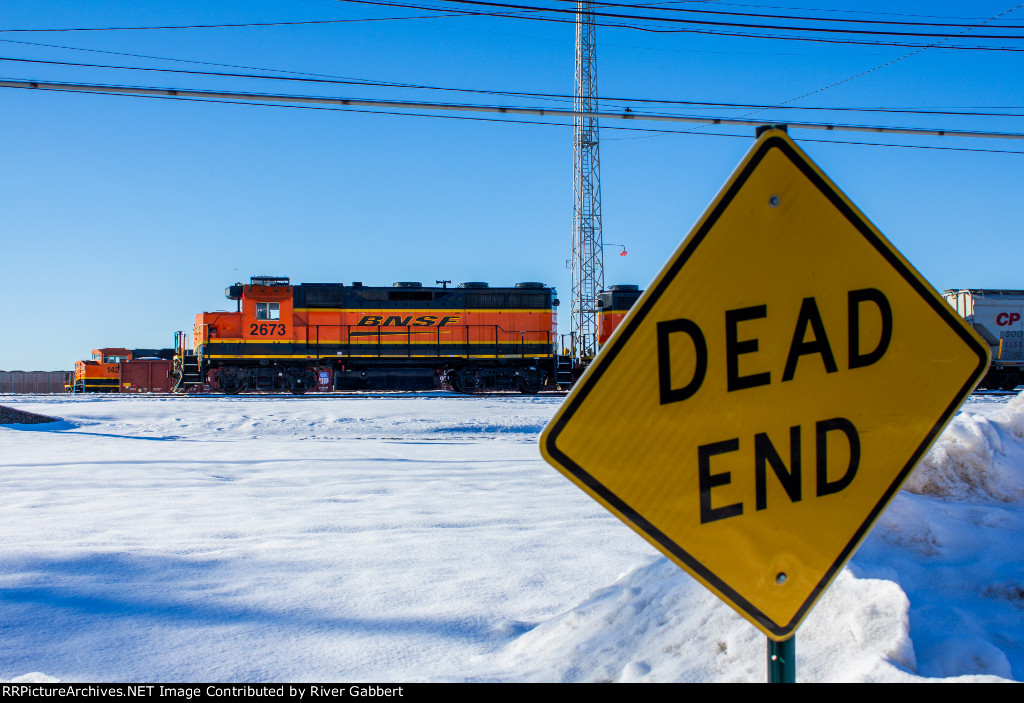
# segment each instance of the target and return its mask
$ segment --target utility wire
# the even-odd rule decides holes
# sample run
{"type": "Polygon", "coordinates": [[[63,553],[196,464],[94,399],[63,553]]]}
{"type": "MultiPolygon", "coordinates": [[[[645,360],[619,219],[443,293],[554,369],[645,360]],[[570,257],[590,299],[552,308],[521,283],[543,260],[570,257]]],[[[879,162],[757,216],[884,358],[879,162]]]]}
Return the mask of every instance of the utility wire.
{"type": "MultiPolygon", "coordinates": [[[[780,31],[821,32],[843,34],[873,35],[924,38],[942,38],[949,37],[950,33],[907,32],[890,30],[867,30],[825,27],[804,27],[698,19],[694,19],[602,12],[593,12],[594,16],[617,20],[626,20],[687,25],[704,25],[718,27],[748,29],[766,29],[780,31]]],[[[524,5],[483,0],[438,0],[447,3],[500,9],[504,11],[520,11],[545,12],[575,16],[576,9],[550,8],[531,5],[524,5]]],[[[421,5],[415,5],[385,0],[338,0],[342,2],[419,9],[428,9],[421,5]]],[[[976,39],[1024,40],[1024,37],[1020,35],[971,35],[976,39]]],[[[435,6],[429,9],[439,10],[435,6]]]]}
{"type": "MultiPolygon", "coordinates": [[[[930,48],[935,48],[955,37],[946,37],[927,46],[919,48],[914,51],[848,77],[790,99],[781,102],[772,107],[777,108],[842,85],[912,57],[925,51],[930,48]]],[[[1024,3],[1011,8],[981,22],[977,26],[984,25],[1010,13],[1024,6],[1024,3]]],[[[743,117],[749,117],[760,112],[768,111],[772,108],[766,108],[746,113],[743,117]]],[[[969,26],[956,34],[961,35],[973,30],[976,26],[969,26]]]]}
{"type": "Polygon", "coordinates": [[[652,5],[671,4],[688,4],[692,1],[701,4],[710,4],[716,7],[743,7],[759,9],[786,10],[809,12],[825,12],[839,14],[922,18],[931,19],[950,19],[968,21],[976,21],[982,18],[970,17],[925,15],[913,13],[884,12],[835,8],[816,8],[764,5],[726,2],[719,0],[680,0],[679,2],[665,3],[647,3],[652,5]]]}
{"type": "MultiPolygon", "coordinates": [[[[393,21],[462,16],[485,16],[567,23],[575,23],[575,18],[532,16],[520,13],[536,13],[575,14],[575,10],[472,0],[442,0],[446,2],[492,8],[502,8],[503,11],[476,11],[416,4],[373,0],[338,0],[342,2],[420,10],[441,13],[423,17],[358,18],[352,19],[175,25],[118,27],[34,28],[0,29],[0,33],[134,31],[320,25],[375,21],[393,21]]],[[[690,25],[685,28],[657,28],[618,23],[597,23],[597,26],[617,27],[657,33],[696,33],[725,36],[874,45],[916,47],[912,44],[868,42],[858,40],[835,40],[824,37],[786,36],[740,33],[694,28],[706,26],[725,28],[754,29],[794,32],[820,32],[850,35],[870,35],[921,38],[943,38],[951,35],[945,34],[821,27],[804,27],[653,16],[595,12],[594,16],[608,19],[690,25]]],[[[972,35],[976,39],[1020,40],[1024,37],[1019,35],[972,35]]],[[[980,50],[1024,50],[1007,47],[950,46],[942,48],[980,50]]],[[[895,24],[930,26],[925,23],[900,23],[895,24]]],[[[804,22],[822,18],[795,18],[804,22]]],[[[743,16],[757,16],[746,13],[734,13],[743,16]]],[[[934,26],[957,26],[935,24],[934,26]]],[[[1019,27],[1004,27],[1013,30],[1019,27]]]]}
{"type": "MultiPolygon", "coordinates": [[[[891,60],[887,62],[812,91],[807,92],[802,95],[780,102],[773,106],[753,110],[740,116],[744,118],[783,107],[793,107],[799,110],[799,106],[788,106],[787,103],[792,103],[809,96],[820,93],[874,72],[923,52],[929,48],[933,48],[953,37],[947,37],[931,44],[920,48],[903,56],[891,60]]],[[[1023,6],[1022,4],[998,14],[978,24],[986,24],[1023,6]]],[[[706,128],[707,123],[693,127],[690,131],[695,131],[706,128]]],[[[964,34],[975,27],[972,26],[962,30],[957,34],[964,34]]],[[[631,139],[641,139],[655,137],[659,135],[650,135],[646,137],[634,137],[631,139]]]]}
{"type": "MultiPolygon", "coordinates": [[[[172,25],[82,27],[20,28],[0,29],[3,33],[133,31],[206,29],[342,24],[351,23],[429,19],[467,14],[465,10],[437,8],[429,8],[446,14],[417,17],[380,17],[325,20],[309,20],[172,25]]],[[[648,10],[716,16],[788,20],[802,22],[834,22],[850,24],[893,25],[945,28],[964,28],[974,26],[970,24],[841,18],[737,12],[689,8],[658,7],[654,5],[594,2],[596,7],[648,10]]],[[[798,31],[815,31],[880,34],[903,36],[945,36],[880,30],[861,31],[845,28],[840,29],[737,23],[661,16],[598,12],[595,16],[608,18],[675,23],[798,31]]],[[[440,0],[438,1],[529,12],[576,13],[576,9],[490,2],[483,0],[440,0]]],[[[371,4],[406,8],[411,6],[393,2],[380,2],[371,4]]],[[[1000,25],[1001,29],[1024,29],[1023,25],[1000,25]]],[[[983,38],[1006,39],[1023,38],[1015,36],[984,36],[983,38]]],[[[575,5],[576,0],[559,0],[575,5]]],[[[427,9],[417,5],[414,9],[427,9]]]]}
{"type": "MultiPolygon", "coordinates": [[[[849,18],[832,18],[824,17],[741,12],[690,8],[676,8],[647,4],[632,4],[605,2],[594,0],[593,5],[597,7],[620,8],[626,8],[634,10],[656,10],[668,12],[697,14],[719,16],[735,16],[747,18],[776,19],[799,21],[829,22],[858,24],[961,28],[968,28],[977,26],[978,22],[968,24],[958,23],[928,22],[921,22],[897,20],[880,20],[849,18]]],[[[1024,29],[1024,25],[999,25],[999,29],[1024,29]]],[[[556,0],[560,2],[575,4],[577,0],[556,0]]]]}
{"type": "MultiPolygon", "coordinates": [[[[433,114],[395,110],[375,110],[353,107],[298,105],[191,97],[106,93],[95,93],[109,97],[139,98],[210,104],[234,105],[267,108],[279,108],[393,116],[439,119],[453,119],[504,124],[569,128],[574,125],[569,122],[557,122],[501,118],[493,118],[459,114],[433,114]]],[[[942,146],[883,143],[824,139],[801,138],[800,142],[891,148],[902,148],[980,153],[1024,155],[1024,151],[942,146]]],[[[662,135],[671,135],[752,139],[750,134],[714,133],[697,133],[687,130],[673,130],[618,126],[602,126],[602,130],[610,130],[636,132],[655,132],[662,135]]],[[[54,88],[54,92],[68,92],[82,94],[77,91],[66,91],[54,88]]]]}
{"type": "MultiPolygon", "coordinates": [[[[595,26],[633,30],[656,34],[687,33],[704,35],[791,41],[884,47],[920,48],[923,44],[892,41],[868,41],[855,39],[797,35],[791,36],[746,32],[733,32],[716,29],[702,29],[697,27],[679,28],[659,28],[632,24],[601,22],[595,21],[595,26]]],[[[575,19],[566,17],[525,16],[508,13],[475,11],[465,10],[464,14],[468,16],[484,15],[489,16],[568,24],[575,24],[575,19]]],[[[382,2],[374,0],[336,0],[343,2],[412,9],[444,11],[444,8],[434,8],[418,4],[389,2],[382,2]]],[[[935,48],[950,50],[991,51],[1013,52],[1024,51],[1022,47],[963,45],[943,45],[935,48]]],[[[1020,36],[1014,36],[1013,39],[1024,39],[1020,36]]],[[[851,32],[856,35],[864,32],[851,32]]],[[[781,28],[770,26],[775,29],[781,28]]]]}
{"type": "Polygon", "coordinates": [[[412,16],[359,18],[328,20],[289,21],[176,25],[132,26],[81,27],[49,28],[16,28],[0,29],[0,33],[41,33],[64,32],[109,32],[169,30],[213,29],[288,26],[322,25],[386,21],[397,21],[455,17],[464,15],[465,11],[457,10],[448,13],[420,17],[412,16]]]}
{"type": "MultiPolygon", "coordinates": [[[[956,37],[946,37],[928,46],[923,47],[907,54],[857,74],[797,97],[783,102],[788,103],[796,101],[838,86],[849,82],[912,57],[938,45],[955,38],[956,37]]],[[[957,36],[964,34],[977,26],[982,26],[1014,11],[1024,6],[1024,4],[1020,4],[981,22],[976,25],[967,27],[957,34],[957,36]]]]}
{"type": "MultiPolygon", "coordinates": [[[[47,90],[124,95],[147,95],[192,98],[236,99],[265,102],[334,105],[361,107],[380,107],[396,109],[416,109],[442,111],[462,111],[567,118],[581,116],[602,119],[694,123],[700,124],[758,126],[764,124],[765,120],[757,120],[620,112],[579,112],[572,110],[447,103],[388,100],[373,100],[316,96],[244,93],[240,92],[173,89],[149,87],[30,81],[0,80],[0,88],[47,90]]],[[[862,132],[926,136],[947,136],[1004,139],[1024,139],[1024,133],[990,132],[944,129],[907,128],[881,126],[795,122],[790,122],[789,127],[795,129],[862,132]]]]}
{"type": "MultiPolygon", "coordinates": [[[[249,70],[264,71],[275,73],[285,73],[298,76],[306,76],[333,79],[347,79],[347,77],[334,76],[330,75],[279,69],[203,61],[114,51],[23,41],[7,39],[0,39],[0,42],[31,46],[95,53],[163,61],[249,70]]],[[[392,85],[388,81],[376,81],[382,85],[392,85]]],[[[358,79],[369,81],[371,79],[358,79]]]]}
{"type": "MultiPolygon", "coordinates": [[[[595,22],[595,26],[632,30],[658,34],[671,33],[685,33],[727,37],[882,47],[921,48],[921,44],[893,41],[871,41],[800,35],[792,36],[747,32],[734,32],[693,27],[687,28],[657,28],[623,23],[595,22]]],[[[511,12],[498,12],[459,10],[425,7],[420,5],[378,2],[367,0],[340,0],[338,1],[450,13],[419,17],[370,18],[364,21],[395,20],[419,20],[449,17],[474,16],[484,16],[571,24],[575,24],[575,20],[567,17],[547,17],[511,12]]],[[[27,29],[0,29],[0,33],[23,32],[66,32],[160,30],[276,26],[297,24],[353,22],[362,20],[337,20],[331,21],[289,22],[162,26],[27,29]]],[[[934,48],[950,50],[1008,52],[1024,51],[1024,47],[964,45],[943,45],[934,48]]],[[[786,30],[784,28],[768,25],[767,28],[786,30]]],[[[818,31],[809,27],[800,31],[818,31]]],[[[862,35],[866,32],[850,32],[862,35]]],[[[978,39],[987,38],[979,34],[978,39]]],[[[1024,37],[1010,37],[1019,40],[1024,37]]]]}
{"type": "MultiPolygon", "coordinates": [[[[0,61],[87,68],[155,72],[211,77],[232,78],[339,85],[356,85],[366,87],[382,87],[465,93],[571,102],[575,96],[566,94],[497,90],[428,85],[354,78],[323,78],[279,76],[241,73],[233,73],[152,67],[142,67],[33,59],[0,56],[0,61]]],[[[613,102],[664,107],[729,109],[790,110],[856,112],[873,112],[891,114],[991,117],[1024,117],[1024,113],[966,111],[962,110],[928,110],[897,108],[803,106],[671,100],[628,97],[602,97],[601,102],[613,102]]]]}

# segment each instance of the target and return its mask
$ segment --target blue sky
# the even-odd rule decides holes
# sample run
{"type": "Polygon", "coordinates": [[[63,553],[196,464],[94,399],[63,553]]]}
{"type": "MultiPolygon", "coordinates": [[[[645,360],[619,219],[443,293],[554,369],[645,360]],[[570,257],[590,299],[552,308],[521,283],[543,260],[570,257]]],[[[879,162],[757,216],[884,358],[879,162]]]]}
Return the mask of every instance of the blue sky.
{"type": "MultiPolygon", "coordinates": [[[[286,275],[296,282],[490,281],[493,285],[538,280],[558,287],[567,319],[570,281],[573,158],[572,127],[1,89],[0,127],[4,133],[0,238],[5,264],[0,290],[6,303],[0,369],[67,369],[98,346],[170,347],[175,329],[190,329],[196,312],[227,308],[224,286],[256,274],[286,275]]],[[[85,32],[0,32],[0,58],[251,73],[257,68],[369,80],[506,91],[572,94],[574,49],[572,25],[490,17],[452,18],[265,27],[85,32]],[[165,59],[231,64],[243,69],[174,62],[165,59]]],[[[627,29],[598,28],[598,79],[600,96],[780,105],[891,108],[997,108],[1024,115],[1024,52],[927,50],[905,48],[677,34],[659,35],[627,29]]],[[[821,143],[826,140],[1024,151],[1024,141],[830,133],[793,129],[789,132],[935,287],[1024,288],[1016,254],[1024,216],[1024,155],[821,143]]],[[[648,284],[752,144],[753,128],[677,127],[687,134],[663,135],[606,128],[624,124],[604,122],[601,137],[604,238],[627,246],[628,256],[606,251],[606,283],[648,284]]],[[[416,11],[324,0],[244,2],[0,2],[0,30],[335,20],[430,14],[416,11]]],[[[0,68],[2,78],[280,93],[565,107],[564,102],[351,85],[327,85],[9,62],[0,68]]],[[[963,3],[787,1],[749,4],[675,3],[666,6],[762,13],[879,19],[900,11],[916,22],[962,22],[946,18],[991,18],[1014,7],[1013,1],[963,3]]],[[[795,111],[758,113],[770,121],[822,121],[1024,133],[1024,118],[795,111]]],[[[1020,34],[997,25],[1024,25],[1022,8],[956,40],[969,45],[971,33],[1020,34]]],[[[735,117],[749,110],[701,108],[676,112],[735,117]]],[[[1004,40],[988,44],[1024,49],[1024,41],[1004,40]]]]}

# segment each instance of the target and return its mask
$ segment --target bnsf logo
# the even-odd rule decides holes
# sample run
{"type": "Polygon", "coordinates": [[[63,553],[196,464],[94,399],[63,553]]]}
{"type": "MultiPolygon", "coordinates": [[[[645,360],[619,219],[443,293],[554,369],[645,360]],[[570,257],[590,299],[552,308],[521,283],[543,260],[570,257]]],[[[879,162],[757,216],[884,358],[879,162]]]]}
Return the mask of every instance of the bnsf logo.
{"type": "Polygon", "coordinates": [[[414,321],[413,316],[395,316],[365,315],[358,321],[357,326],[394,326],[439,327],[458,322],[462,316],[443,316],[431,315],[417,316],[414,321]]]}
{"type": "Polygon", "coordinates": [[[1020,321],[1021,317],[1020,313],[1010,313],[1002,312],[997,315],[996,320],[996,324],[999,326],[1006,326],[1014,324],[1016,322],[1020,321]]]}

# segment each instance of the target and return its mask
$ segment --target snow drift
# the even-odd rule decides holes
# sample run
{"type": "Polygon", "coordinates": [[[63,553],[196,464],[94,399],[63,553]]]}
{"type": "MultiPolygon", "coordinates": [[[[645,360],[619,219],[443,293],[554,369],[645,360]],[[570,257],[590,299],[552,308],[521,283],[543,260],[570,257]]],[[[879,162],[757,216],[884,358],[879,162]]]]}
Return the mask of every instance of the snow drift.
{"type": "Polygon", "coordinates": [[[1024,473],[1020,470],[1024,462],[1024,396],[1016,396],[1000,410],[986,414],[962,412],[955,417],[904,485],[904,490],[914,493],[934,496],[956,501],[969,500],[996,500],[1006,502],[1020,502],[1024,497],[1024,473]]]}
{"type": "MultiPolygon", "coordinates": [[[[0,426],[0,534],[6,550],[0,565],[0,679],[77,681],[764,681],[765,637],[544,463],[535,443],[561,401],[553,398],[468,398],[416,395],[387,398],[163,398],[3,397],[0,404],[61,419],[58,423],[0,426]]],[[[1024,575],[1019,545],[1024,535],[1021,467],[1024,454],[1024,399],[974,398],[947,429],[796,635],[799,681],[1021,680],[1024,676],[1024,575]]]]}

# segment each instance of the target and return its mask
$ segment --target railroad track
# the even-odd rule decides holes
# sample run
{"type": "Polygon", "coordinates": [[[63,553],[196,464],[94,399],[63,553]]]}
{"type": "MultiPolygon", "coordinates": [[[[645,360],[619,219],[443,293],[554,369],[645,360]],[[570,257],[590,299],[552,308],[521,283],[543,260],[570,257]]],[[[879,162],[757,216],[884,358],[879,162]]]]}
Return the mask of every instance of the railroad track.
{"type": "MultiPolygon", "coordinates": [[[[383,391],[379,392],[341,391],[343,392],[311,393],[300,397],[289,393],[272,393],[246,392],[235,395],[229,395],[218,393],[197,393],[193,394],[171,393],[123,394],[108,394],[112,397],[175,397],[179,398],[192,397],[229,397],[252,398],[256,397],[277,398],[326,398],[330,397],[345,398],[395,398],[406,397],[429,398],[462,398],[469,399],[483,397],[566,397],[569,391],[542,391],[533,396],[525,395],[516,391],[497,391],[468,394],[440,391],[383,391]]],[[[977,390],[970,395],[981,397],[1001,397],[1017,395],[1021,391],[977,390]]],[[[18,394],[22,395],[54,395],[52,394],[18,394]]]]}
{"type": "Polygon", "coordinates": [[[88,397],[131,398],[273,398],[279,399],[284,398],[296,399],[301,398],[313,399],[336,398],[366,398],[373,399],[396,398],[458,398],[469,399],[485,397],[525,398],[536,397],[544,398],[557,397],[565,397],[569,391],[544,391],[531,395],[523,394],[517,391],[494,391],[469,394],[441,391],[384,391],[372,392],[349,391],[319,393],[313,392],[299,396],[286,392],[279,393],[263,392],[244,392],[236,394],[212,393],[184,393],[92,394],[88,397]]]}

